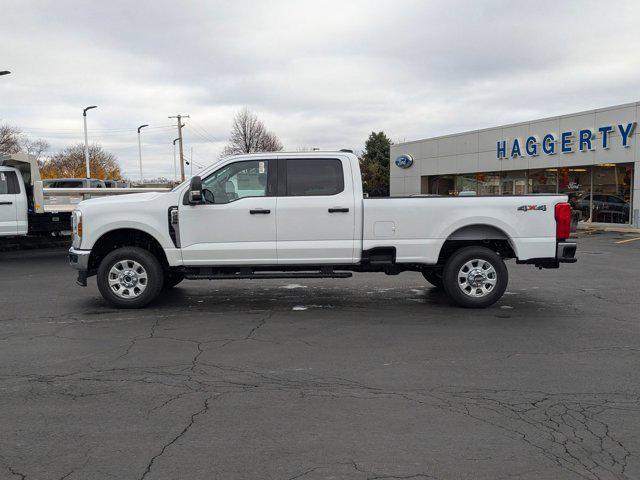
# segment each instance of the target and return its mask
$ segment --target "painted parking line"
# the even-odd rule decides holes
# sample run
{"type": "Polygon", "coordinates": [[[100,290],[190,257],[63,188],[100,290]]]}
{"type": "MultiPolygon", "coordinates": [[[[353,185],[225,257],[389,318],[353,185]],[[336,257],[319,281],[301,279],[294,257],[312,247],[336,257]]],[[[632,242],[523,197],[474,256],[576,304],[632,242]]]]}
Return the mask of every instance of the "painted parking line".
{"type": "Polygon", "coordinates": [[[636,238],[632,238],[619,241],[615,242],[617,244],[621,244],[636,241],[640,240],[640,237],[634,237],[636,238]]]}

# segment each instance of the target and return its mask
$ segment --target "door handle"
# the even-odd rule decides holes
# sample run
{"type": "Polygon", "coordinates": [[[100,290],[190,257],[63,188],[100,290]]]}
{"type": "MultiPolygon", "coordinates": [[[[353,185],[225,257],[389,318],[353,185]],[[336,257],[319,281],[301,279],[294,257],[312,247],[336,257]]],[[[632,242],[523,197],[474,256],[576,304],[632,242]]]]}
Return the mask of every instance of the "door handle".
{"type": "Polygon", "coordinates": [[[12,205],[13,202],[9,201],[2,201],[1,203],[0,201],[0,205],[12,205]]]}
{"type": "Polygon", "coordinates": [[[333,208],[329,208],[328,211],[330,213],[344,213],[349,212],[349,208],[343,207],[331,207],[333,208]]]}
{"type": "Polygon", "coordinates": [[[252,209],[248,212],[253,215],[256,214],[270,214],[270,210],[268,209],[252,209]]]}

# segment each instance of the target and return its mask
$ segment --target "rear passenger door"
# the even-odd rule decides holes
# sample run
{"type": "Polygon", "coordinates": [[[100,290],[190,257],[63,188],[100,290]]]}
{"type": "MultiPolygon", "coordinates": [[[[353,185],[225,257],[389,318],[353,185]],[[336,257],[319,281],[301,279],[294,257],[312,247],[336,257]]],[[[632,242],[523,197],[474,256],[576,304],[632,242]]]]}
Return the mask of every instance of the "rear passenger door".
{"type": "Polygon", "coordinates": [[[296,158],[278,157],[278,190],[276,223],[278,264],[353,264],[355,221],[355,208],[351,168],[347,159],[335,158],[296,158]]]}

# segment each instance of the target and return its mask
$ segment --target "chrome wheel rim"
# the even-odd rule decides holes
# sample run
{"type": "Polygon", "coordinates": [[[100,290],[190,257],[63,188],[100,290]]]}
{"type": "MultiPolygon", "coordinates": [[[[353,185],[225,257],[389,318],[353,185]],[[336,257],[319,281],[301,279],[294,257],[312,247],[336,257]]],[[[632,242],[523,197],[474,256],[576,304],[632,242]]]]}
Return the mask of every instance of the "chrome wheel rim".
{"type": "Polygon", "coordinates": [[[130,299],[139,297],[146,289],[148,282],[147,272],[141,264],[133,260],[128,259],[118,261],[111,267],[108,277],[108,283],[111,290],[114,294],[121,298],[130,299]]]}
{"type": "Polygon", "coordinates": [[[497,282],[497,274],[495,269],[491,263],[486,260],[480,259],[472,259],[463,264],[458,273],[458,286],[465,295],[475,298],[480,298],[485,296],[493,291],[497,282]]]}

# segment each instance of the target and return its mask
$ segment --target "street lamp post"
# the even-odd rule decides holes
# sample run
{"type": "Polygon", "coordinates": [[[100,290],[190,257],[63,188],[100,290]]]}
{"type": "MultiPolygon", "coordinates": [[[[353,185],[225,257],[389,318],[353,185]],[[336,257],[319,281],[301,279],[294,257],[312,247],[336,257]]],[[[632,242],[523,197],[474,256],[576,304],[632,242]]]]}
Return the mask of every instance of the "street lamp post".
{"type": "Polygon", "coordinates": [[[90,178],[90,172],[89,151],[88,143],[87,126],[87,112],[88,110],[97,108],[97,106],[90,106],[83,109],[84,128],[85,146],[85,154],[86,174],[86,178],[90,178]]]}
{"type": "Polygon", "coordinates": [[[137,130],[138,135],[139,153],[139,161],[140,181],[142,184],[143,180],[142,161],[141,140],[141,129],[146,127],[149,125],[146,124],[139,126],[137,130]]]}
{"type": "Polygon", "coordinates": [[[174,139],[173,142],[173,149],[174,169],[174,181],[178,182],[177,181],[177,167],[176,148],[176,142],[180,140],[179,136],[178,138],[174,139]]]}

